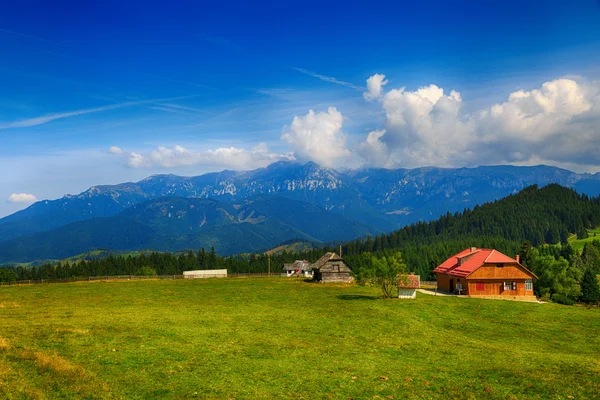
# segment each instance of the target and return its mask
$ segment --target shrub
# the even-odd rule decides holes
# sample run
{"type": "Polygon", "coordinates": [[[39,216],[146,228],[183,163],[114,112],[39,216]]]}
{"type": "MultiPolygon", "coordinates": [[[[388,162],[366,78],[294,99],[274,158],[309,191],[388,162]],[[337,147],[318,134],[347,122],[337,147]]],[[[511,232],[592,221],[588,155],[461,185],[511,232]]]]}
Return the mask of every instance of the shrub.
{"type": "Polygon", "coordinates": [[[574,303],[574,301],[568,297],[564,295],[559,293],[556,293],[552,295],[552,301],[559,304],[568,305],[573,305],[574,303]]]}
{"type": "Polygon", "coordinates": [[[137,276],[156,276],[157,274],[156,270],[153,268],[148,266],[144,266],[139,269],[138,270],[136,273],[137,276]]]}

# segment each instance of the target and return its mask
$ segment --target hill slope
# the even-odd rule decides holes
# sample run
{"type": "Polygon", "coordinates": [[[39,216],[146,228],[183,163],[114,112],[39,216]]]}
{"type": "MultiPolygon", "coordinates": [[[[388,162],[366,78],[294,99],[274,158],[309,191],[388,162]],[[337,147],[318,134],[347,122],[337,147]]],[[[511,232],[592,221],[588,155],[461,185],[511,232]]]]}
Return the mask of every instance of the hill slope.
{"type": "Polygon", "coordinates": [[[212,199],[182,198],[158,198],[135,205],[115,216],[75,222],[55,229],[13,239],[0,243],[0,262],[24,262],[47,259],[61,259],[100,248],[114,250],[142,250],[175,251],[190,248],[197,249],[214,247],[218,253],[224,255],[233,253],[254,252],[268,249],[286,240],[295,239],[318,242],[325,242],[336,239],[348,240],[380,232],[314,205],[279,197],[255,198],[236,203],[230,203],[212,199]]]}

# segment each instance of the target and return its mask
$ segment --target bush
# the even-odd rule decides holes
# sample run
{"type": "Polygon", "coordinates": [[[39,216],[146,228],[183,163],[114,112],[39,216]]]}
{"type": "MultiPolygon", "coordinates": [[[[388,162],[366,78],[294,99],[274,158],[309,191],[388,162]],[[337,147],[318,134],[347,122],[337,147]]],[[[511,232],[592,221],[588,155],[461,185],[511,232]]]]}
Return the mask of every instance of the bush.
{"type": "Polygon", "coordinates": [[[136,273],[137,276],[156,276],[157,274],[156,270],[153,268],[148,266],[144,266],[139,269],[138,270],[136,273]]]}
{"type": "Polygon", "coordinates": [[[564,295],[559,293],[556,293],[552,295],[552,301],[559,304],[568,305],[574,305],[574,301],[568,297],[564,295]]]}

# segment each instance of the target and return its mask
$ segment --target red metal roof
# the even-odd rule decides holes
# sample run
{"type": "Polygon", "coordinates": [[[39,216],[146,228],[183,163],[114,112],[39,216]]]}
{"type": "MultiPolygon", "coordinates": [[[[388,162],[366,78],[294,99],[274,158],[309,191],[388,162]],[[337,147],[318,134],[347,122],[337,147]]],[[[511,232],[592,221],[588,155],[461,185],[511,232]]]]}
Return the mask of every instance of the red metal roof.
{"type": "Polygon", "coordinates": [[[514,263],[519,264],[517,260],[509,257],[499,251],[492,249],[488,249],[468,248],[449,258],[432,271],[435,273],[439,273],[451,275],[459,277],[466,277],[486,263],[514,263]]]}
{"type": "Polygon", "coordinates": [[[408,275],[406,281],[402,279],[399,280],[398,284],[398,288],[406,288],[410,289],[415,288],[420,288],[420,276],[413,273],[409,274],[411,275],[408,275]]]}

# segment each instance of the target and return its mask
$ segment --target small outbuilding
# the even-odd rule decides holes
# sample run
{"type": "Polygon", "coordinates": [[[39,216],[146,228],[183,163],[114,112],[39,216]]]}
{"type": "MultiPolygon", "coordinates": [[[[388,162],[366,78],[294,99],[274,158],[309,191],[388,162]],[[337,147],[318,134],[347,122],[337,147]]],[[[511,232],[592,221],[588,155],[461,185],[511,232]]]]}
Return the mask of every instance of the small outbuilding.
{"type": "Polygon", "coordinates": [[[353,281],[352,273],[352,267],[338,255],[333,252],[329,252],[324,255],[316,262],[312,266],[315,281],[324,282],[349,282],[353,281]]]}
{"type": "Polygon", "coordinates": [[[416,299],[416,290],[420,288],[420,276],[413,273],[409,274],[411,275],[406,275],[400,278],[398,282],[398,298],[403,299],[416,299]]]}
{"type": "Polygon", "coordinates": [[[296,277],[300,276],[307,277],[313,277],[312,264],[305,260],[297,260],[293,263],[285,263],[282,269],[281,277],[296,277]]]}
{"type": "Polygon", "coordinates": [[[227,278],[227,269],[219,269],[217,270],[203,270],[183,271],[183,279],[191,279],[214,278],[227,278]]]}

